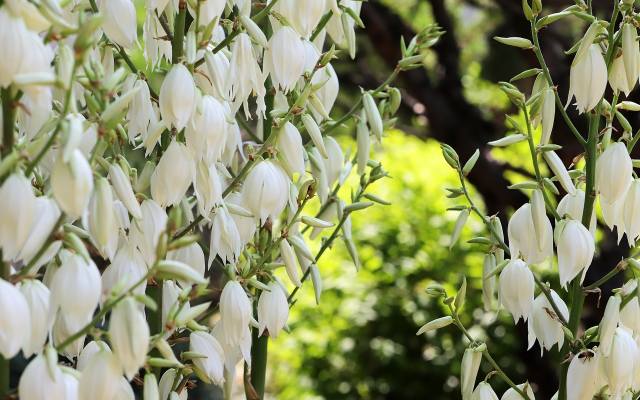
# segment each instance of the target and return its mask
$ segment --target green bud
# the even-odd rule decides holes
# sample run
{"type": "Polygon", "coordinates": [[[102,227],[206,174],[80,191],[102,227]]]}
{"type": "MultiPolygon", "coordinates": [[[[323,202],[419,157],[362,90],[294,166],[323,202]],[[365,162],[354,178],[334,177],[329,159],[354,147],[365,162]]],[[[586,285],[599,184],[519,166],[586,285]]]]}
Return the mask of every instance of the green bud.
{"type": "Polygon", "coordinates": [[[428,332],[436,330],[447,326],[454,322],[452,316],[445,316],[429,322],[425,324],[420,328],[416,334],[418,336],[428,332]]]}
{"type": "Polygon", "coordinates": [[[495,36],[493,39],[503,44],[523,49],[529,49],[533,48],[533,43],[529,40],[525,38],[517,37],[503,37],[495,36]]]}

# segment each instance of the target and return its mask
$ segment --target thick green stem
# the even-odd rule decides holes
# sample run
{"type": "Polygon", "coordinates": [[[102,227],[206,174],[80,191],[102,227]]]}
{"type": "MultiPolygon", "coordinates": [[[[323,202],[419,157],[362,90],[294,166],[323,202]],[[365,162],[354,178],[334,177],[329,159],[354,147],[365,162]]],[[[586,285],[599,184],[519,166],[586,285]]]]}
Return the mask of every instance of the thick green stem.
{"type": "Polygon", "coordinates": [[[174,26],[173,38],[172,47],[172,63],[175,64],[179,63],[181,58],[183,54],[184,38],[185,28],[186,14],[187,8],[185,0],[181,0],[179,4],[179,8],[180,10],[176,18],[174,26]]]}
{"type": "Polygon", "coordinates": [[[13,99],[11,87],[1,89],[2,103],[2,132],[3,132],[1,153],[3,158],[12,151],[14,142],[16,111],[13,99]]]}
{"type": "Polygon", "coordinates": [[[261,400],[264,398],[266,377],[268,350],[268,341],[269,337],[265,335],[259,336],[257,328],[253,328],[252,331],[253,339],[251,353],[252,364],[251,367],[251,383],[256,392],[261,400]]]}

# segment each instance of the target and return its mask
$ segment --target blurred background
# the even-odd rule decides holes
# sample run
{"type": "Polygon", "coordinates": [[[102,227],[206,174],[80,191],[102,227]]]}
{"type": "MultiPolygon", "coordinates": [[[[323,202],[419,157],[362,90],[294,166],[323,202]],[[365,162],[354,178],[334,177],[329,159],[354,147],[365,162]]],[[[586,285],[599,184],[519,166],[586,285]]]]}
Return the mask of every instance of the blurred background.
{"type": "MultiPolygon", "coordinates": [[[[486,340],[494,357],[517,383],[529,378],[539,399],[549,399],[557,389],[557,352],[546,352],[541,359],[537,345],[527,352],[527,330],[522,322],[515,327],[507,314],[483,313],[480,302],[482,253],[464,240],[481,234],[480,221],[471,219],[459,244],[449,251],[448,246],[456,215],[445,210],[461,201],[446,198],[444,187],[456,184],[456,177],[440,155],[439,142],[451,144],[465,161],[478,147],[482,156],[469,178],[479,203],[484,205],[488,215],[498,214],[505,228],[508,216],[528,199],[523,192],[506,189],[511,183],[531,179],[532,167],[526,143],[498,151],[487,148],[486,142],[506,135],[505,113],[520,118],[497,86],[497,81],[506,81],[523,70],[537,66],[534,54],[495,43],[493,36],[530,36],[529,24],[524,18],[519,0],[374,0],[363,3],[361,16],[367,27],[359,35],[357,60],[336,65],[343,89],[374,88],[384,80],[400,56],[399,36],[408,40],[427,24],[436,23],[446,32],[437,46],[425,54],[425,68],[403,73],[397,83],[403,92],[404,104],[395,130],[389,132],[376,154],[393,178],[376,183],[379,196],[393,202],[392,207],[377,206],[354,218],[354,240],[358,244],[363,268],[357,273],[346,250],[338,243],[320,264],[325,290],[317,307],[311,285],[305,287],[290,319],[291,332],[270,341],[268,390],[276,399],[459,399],[459,364],[466,344],[455,327],[445,328],[432,335],[417,337],[415,333],[424,322],[444,315],[444,308],[426,294],[425,288],[437,280],[452,292],[466,274],[469,284],[464,320],[477,338],[486,340]]],[[[571,56],[564,55],[586,29],[584,22],[569,17],[540,32],[542,49],[562,99],[567,97],[571,56]]],[[[625,253],[608,230],[601,230],[598,237],[600,249],[585,281],[588,285],[609,271],[625,253]]],[[[568,166],[582,152],[559,116],[551,139],[564,148],[558,153],[568,166]]],[[[595,325],[602,314],[597,295],[588,296],[583,327],[595,325]]],[[[544,0],[544,13],[556,12],[575,3],[571,0],[544,0]]],[[[592,2],[597,14],[609,18],[611,2],[592,2]]],[[[558,290],[553,266],[542,266],[542,275],[558,290]]],[[[344,128],[338,139],[354,147],[354,129],[344,128]]],[[[490,381],[499,394],[507,388],[495,377],[490,381]]],[[[519,81],[519,88],[528,93],[533,80],[519,81]]],[[[622,284],[622,276],[608,283],[605,291],[622,284]]],[[[344,111],[350,106],[348,98],[342,97],[344,111]]],[[[482,365],[480,378],[491,370],[482,365]]],[[[578,119],[577,128],[585,130],[584,122],[578,119]]]]}

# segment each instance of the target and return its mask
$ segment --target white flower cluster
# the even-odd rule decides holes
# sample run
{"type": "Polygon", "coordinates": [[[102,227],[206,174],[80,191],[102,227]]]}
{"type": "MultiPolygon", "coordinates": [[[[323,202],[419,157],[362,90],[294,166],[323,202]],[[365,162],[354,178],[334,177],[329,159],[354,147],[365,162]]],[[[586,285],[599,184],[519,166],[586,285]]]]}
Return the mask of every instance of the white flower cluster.
{"type": "MultiPolygon", "coordinates": [[[[406,46],[402,61],[385,84],[367,93],[337,122],[330,118],[339,92],[339,80],[331,64],[340,47],[355,57],[355,28],[362,25],[359,15],[362,2],[347,0],[272,0],[255,7],[247,0],[148,0],[138,12],[131,0],[98,0],[46,1],[0,0],[0,83],[2,103],[2,141],[0,171],[0,382],[6,382],[10,360],[20,352],[30,361],[21,375],[17,392],[21,399],[134,399],[131,381],[144,382],[144,400],[185,398],[193,380],[222,385],[242,360],[251,368],[254,337],[277,337],[286,326],[292,300],[304,281],[311,277],[318,302],[323,288],[317,261],[337,238],[342,238],[357,267],[358,259],[351,233],[351,213],[385,201],[367,192],[368,186],[387,175],[378,161],[370,159],[370,143],[380,138],[400,105],[399,90],[388,86],[401,70],[421,66],[422,51],[437,40],[438,30],[431,27],[406,46]],[[358,126],[358,148],[353,161],[329,133],[355,119],[358,126]],[[338,197],[356,162],[359,177],[349,202],[338,197]],[[214,267],[224,276],[220,298],[207,286],[214,267]],[[308,242],[324,233],[317,254],[308,242]],[[172,346],[188,341],[188,351],[179,352],[172,346]],[[137,26],[139,12],[144,11],[144,26],[137,26]]],[[[0,398],[16,389],[0,386],[0,398]]],[[[264,356],[255,375],[264,374],[264,356]]],[[[250,387],[262,397],[264,387],[250,387]]]]}
{"type": "MultiPolygon", "coordinates": [[[[586,5],[577,4],[557,13],[541,16],[542,5],[539,0],[523,1],[524,14],[531,24],[532,40],[517,37],[495,38],[501,43],[534,52],[540,65],[517,75],[512,81],[534,77],[533,89],[528,97],[511,83],[502,82],[500,86],[520,113],[520,119],[508,117],[510,128],[515,133],[488,144],[502,147],[527,141],[534,171],[532,180],[519,182],[510,187],[530,194],[530,201],[513,212],[508,223],[506,241],[499,218],[485,216],[474,204],[465,187],[465,176],[471,171],[479,157],[478,152],[463,165],[454,149],[447,145],[442,146],[445,160],[459,172],[461,187],[449,189],[453,197],[465,195],[467,204],[452,208],[460,212],[453,236],[457,240],[470,212],[478,215],[488,229],[489,237],[477,238],[473,241],[486,247],[482,279],[482,297],[485,311],[496,311],[498,305],[511,314],[516,324],[521,319],[527,322],[529,349],[538,341],[541,351],[554,351],[555,345],[565,366],[559,366],[561,386],[555,398],[562,400],[635,399],[640,392],[640,293],[637,279],[632,279],[610,295],[600,325],[585,330],[580,327],[585,295],[601,293],[600,286],[629,267],[637,270],[640,266],[636,249],[593,284],[584,285],[585,276],[596,254],[596,202],[599,202],[603,224],[617,233],[618,244],[625,235],[630,249],[635,249],[640,235],[640,182],[633,168],[638,165],[629,157],[639,138],[622,112],[640,112],[640,105],[624,99],[635,88],[640,76],[640,49],[638,41],[636,12],[633,1],[614,1],[611,21],[598,20],[586,5]],[[580,133],[562,105],[544,59],[538,38],[538,31],[550,24],[574,15],[586,15],[591,23],[583,36],[568,54],[575,53],[570,72],[569,102],[574,98],[580,118],[585,118],[589,133],[580,133]],[[555,113],[560,111],[567,126],[584,150],[569,170],[555,151],[562,148],[552,142],[555,113]],[[541,280],[536,265],[548,264],[547,271],[556,270],[558,279],[552,285],[541,280]],[[604,98],[607,85],[612,89],[611,100],[604,98]],[[544,176],[546,166],[550,176],[544,176]]],[[[460,321],[459,312],[467,291],[466,279],[457,295],[450,298],[440,286],[430,288],[431,293],[444,299],[451,313],[447,320],[437,319],[426,324],[419,333],[455,324],[472,342],[462,362],[462,399],[498,399],[487,381],[476,386],[476,377],[482,354],[488,359],[497,373],[511,388],[502,398],[535,398],[529,384],[516,386],[492,359],[486,343],[476,342],[460,321]]]]}

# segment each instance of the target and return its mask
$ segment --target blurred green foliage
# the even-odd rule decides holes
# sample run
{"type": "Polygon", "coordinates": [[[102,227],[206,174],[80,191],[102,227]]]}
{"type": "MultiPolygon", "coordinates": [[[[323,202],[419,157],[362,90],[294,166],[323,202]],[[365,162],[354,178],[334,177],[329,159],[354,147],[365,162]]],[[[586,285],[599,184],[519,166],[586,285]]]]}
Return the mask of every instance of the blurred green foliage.
{"type": "MultiPolygon", "coordinates": [[[[270,342],[270,391],[279,399],[323,398],[328,399],[412,399],[419,398],[448,399],[457,397],[460,358],[466,344],[455,327],[445,328],[434,335],[416,336],[416,332],[424,322],[445,315],[442,303],[426,295],[425,289],[435,280],[443,283],[448,293],[454,293],[465,273],[469,282],[465,316],[467,325],[478,324],[472,331],[477,338],[500,342],[499,349],[492,350],[502,366],[518,375],[524,368],[506,355],[518,351],[520,345],[509,330],[511,325],[494,324],[495,315],[481,312],[480,287],[482,255],[464,242],[482,228],[478,220],[471,219],[458,245],[449,250],[449,239],[457,213],[445,211],[458,200],[446,199],[443,187],[456,185],[456,176],[443,159],[437,142],[420,140],[396,131],[389,134],[382,149],[376,154],[392,177],[377,183],[375,194],[394,202],[392,206],[377,206],[354,216],[354,235],[363,263],[362,269],[357,272],[340,242],[319,262],[325,288],[320,305],[316,307],[311,284],[306,284],[289,320],[291,331],[270,342]]],[[[496,379],[493,386],[502,388],[496,379]]]]}

